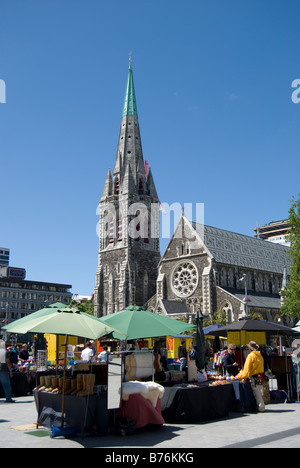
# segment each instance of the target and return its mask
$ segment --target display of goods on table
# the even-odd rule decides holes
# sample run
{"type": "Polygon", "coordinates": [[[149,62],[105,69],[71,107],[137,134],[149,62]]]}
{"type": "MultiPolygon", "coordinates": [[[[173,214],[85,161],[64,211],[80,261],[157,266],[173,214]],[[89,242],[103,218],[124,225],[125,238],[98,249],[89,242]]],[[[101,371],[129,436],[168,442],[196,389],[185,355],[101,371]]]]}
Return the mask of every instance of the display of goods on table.
{"type": "Polygon", "coordinates": [[[65,381],[65,395],[80,396],[87,396],[93,394],[93,391],[96,377],[95,374],[77,374],[76,377],[64,379],[63,377],[51,376],[40,376],[40,385],[35,388],[34,390],[47,392],[52,393],[63,394],[63,386],[65,381]]]}

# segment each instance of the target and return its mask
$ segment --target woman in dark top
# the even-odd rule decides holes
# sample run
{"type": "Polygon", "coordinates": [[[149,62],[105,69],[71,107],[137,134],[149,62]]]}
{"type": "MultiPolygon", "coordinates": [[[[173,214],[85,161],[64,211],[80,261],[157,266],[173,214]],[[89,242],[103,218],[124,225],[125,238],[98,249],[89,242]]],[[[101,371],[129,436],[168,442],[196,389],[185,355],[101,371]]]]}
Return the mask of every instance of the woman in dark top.
{"type": "Polygon", "coordinates": [[[19,358],[23,364],[24,363],[29,359],[29,353],[27,348],[27,344],[23,344],[22,347],[22,348],[19,354],[19,358]]]}
{"type": "Polygon", "coordinates": [[[229,344],[228,350],[224,358],[224,365],[225,371],[229,373],[230,375],[235,376],[238,374],[239,370],[239,365],[236,361],[235,353],[236,349],[236,346],[231,344],[230,346],[229,344]]]}

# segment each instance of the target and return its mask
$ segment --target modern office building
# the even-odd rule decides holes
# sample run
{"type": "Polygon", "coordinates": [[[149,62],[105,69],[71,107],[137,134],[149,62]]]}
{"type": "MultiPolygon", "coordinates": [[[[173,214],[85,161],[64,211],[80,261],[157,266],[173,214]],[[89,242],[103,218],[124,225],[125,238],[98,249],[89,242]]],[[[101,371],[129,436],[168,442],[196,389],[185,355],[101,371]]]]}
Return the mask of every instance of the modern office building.
{"type": "Polygon", "coordinates": [[[9,266],[9,249],[0,249],[3,253],[5,265],[0,265],[0,328],[6,324],[21,318],[29,314],[37,311],[44,307],[48,304],[56,302],[61,302],[69,306],[72,299],[71,285],[66,284],[43,282],[31,280],[26,280],[26,269],[9,266]]]}
{"type": "Polygon", "coordinates": [[[254,228],[256,238],[283,245],[290,246],[290,243],[287,238],[289,229],[290,229],[290,225],[288,220],[281,220],[276,222],[272,221],[266,225],[254,228]]]}
{"type": "Polygon", "coordinates": [[[0,267],[7,267],[9,264],[9,260],[10,250],[7,248],[0,247],[0,267]]]}
{"type": "Polygon", "coordinates": [[[2,327],[5,324],[21,318],[40,309],[53,302],[61,302],[67,305],[70,304],[72,297],[70,290],[72,285],[45,282],[41,282],[10,277],[0,277],[0,322],[2,327]]]}

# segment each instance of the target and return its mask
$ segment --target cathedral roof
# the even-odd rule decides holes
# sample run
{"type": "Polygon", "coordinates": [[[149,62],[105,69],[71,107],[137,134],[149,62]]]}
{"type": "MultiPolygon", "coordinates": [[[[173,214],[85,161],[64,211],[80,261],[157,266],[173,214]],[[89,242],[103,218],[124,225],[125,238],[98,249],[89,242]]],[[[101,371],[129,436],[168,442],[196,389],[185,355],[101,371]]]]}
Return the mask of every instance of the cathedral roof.
{"type": "Polygon", "coordinates": [[[185,314],[190,312],[190,310],[186,302],[177,300],[172,300],[162,299],[161,302],[163,306],[164,310],[166,314],[185,314]]]}
{"type": "MultiPolygon", "coordinates": [[[[248,306],[251,307],[273,309],[280,309],[280,294],[273,294],[264,292],[260,292],[248,291],[247,293],[247,297],[249,300],[248,306]]],[[[221,286],[218,286],[219,289],[224,291],[228,293],[233,296],[241,302],[244,303],[245,294],[245,290],[238,290],[231,288],[221,286]]]]}
{"type": "MultiPolygon", "coordinates": [[[[216,262],[236,266],[260,270],[270,272],[283,274],[285,266],[289,272],[291,260],[288,254],[288,248],[282,245],[258,239],[248,236],[204,225],[204,244],[211,254],[216,262]]],[[[200,236],[203,231],[203,225],[193,222],[192,226],[200,236]]]]}

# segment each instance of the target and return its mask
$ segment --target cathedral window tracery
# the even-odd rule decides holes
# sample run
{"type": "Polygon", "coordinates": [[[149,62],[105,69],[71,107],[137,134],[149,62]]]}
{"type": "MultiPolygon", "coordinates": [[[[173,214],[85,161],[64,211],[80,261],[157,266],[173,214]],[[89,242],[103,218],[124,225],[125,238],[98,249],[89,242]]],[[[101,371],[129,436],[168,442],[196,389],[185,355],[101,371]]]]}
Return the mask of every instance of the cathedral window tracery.
{"type": "Polygon", "coordinates": [[[180,297],[187,297],[191,295],[195,290],[198,284],[198,272],[196,266],[191,262],[184,262],[177,265],[174,270],[171,281],[172,287],[176,295],[180,297]]]}

